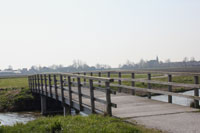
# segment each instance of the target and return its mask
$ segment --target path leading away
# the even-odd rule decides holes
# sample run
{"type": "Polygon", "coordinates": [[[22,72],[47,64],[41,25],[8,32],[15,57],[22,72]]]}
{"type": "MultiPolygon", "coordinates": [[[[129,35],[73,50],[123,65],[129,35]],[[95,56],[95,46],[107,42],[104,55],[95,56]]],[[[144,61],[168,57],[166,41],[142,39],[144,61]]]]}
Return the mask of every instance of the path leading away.
{"type": "MultiPolygon", "coordinates": [[[[137,122],[137,123],[145,126],[151,128],[155,128],[163,131],[175,133],[200,133],[200,113],[198,109],[196,109],[179,105],[172,104],[154,100],[149,99],[142,97],[134,96],[122,93],[118,93],[115,95],[111,95],[111,102],[117,104],[117,108],[112,108],[112,112],[114,117],[122,118],[127,120],[128,121],[133,123],[137,122]]],[[[97,97],[100,99],[105,100],[105,93],[103,92],[98,91],[94,91],[95,97],[97,97]]],[[[105,109],[105,106],[101,104],[96,103],[96,108],[103,110],[105,109]]],[[[89,89],[85,88],[82,89],[83,94],[87,94],[89,93],[89,89]]],[[[87,99],[83,98],[83,103],[90,105],[89,104],[89,99],[87,99]]],[[[75,95],[72,95],[73,99],[76,100],[79,98],[75,95]]],[[[77,90],[76,86],[73,90],[73,91],[77,91],[77,90]]]]}

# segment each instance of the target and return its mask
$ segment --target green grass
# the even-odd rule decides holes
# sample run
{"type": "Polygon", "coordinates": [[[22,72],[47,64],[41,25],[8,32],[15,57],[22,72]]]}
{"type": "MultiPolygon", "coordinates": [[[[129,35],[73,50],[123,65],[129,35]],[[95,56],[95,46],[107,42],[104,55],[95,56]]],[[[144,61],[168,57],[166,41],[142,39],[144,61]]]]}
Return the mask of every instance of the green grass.
{"type": "Polygon", "coordinates": [[[12,111],[25,111],[30,109],[31,108],[32,110],[32,106],[36,106],[31,104],[35,103],[34,102],[34,98],[31,93],[29,89],[25,88],[27,89],[22,89],[10,90],[12,89],[5,91],[0,91],[0,110],[1,112],[12,111]]]}
{"type": "Polygon", "coordinates": [[[0,93],[0,112],[13,111],[24,111],[33,109],[32,105],[33,106],[37,107],[33,96],[28,88],[28,78],[26,77],[17,77],[13,78],[1,78],[0,81],[0,88],[5,89],[7,90],[1,90],[0,93]],[[15,88],[17,89],[12,89],[15,88]],[[20,89],[23,88],[25,89],[20,89]]]}
{"type": "Polygon", "coordinates": [[[70,116],[62,117],[64,116],[48,117],[45,118],[43,117],[33,121],[28,122],[27,124],[23,124],[19,123],[13,126],[1,126],[0,128],[0,132],[3,133],[15,133],[13,132],[26,133],[30,132],[33,133],[48,133],[46,132],[53,133],[62,133],[60,132],[67,133],[157,133],[161,132],[153,129],[147,129],[143,127],[126,123],[124,122],[120,119],[98,115],[91,115],[87,117],[79,116],[70,116]]]}
{"type": "Polygon", "coordinates": [[[28,78],[26,77],[19,77],[17,78],[1,78],[0,81],[0,88],[28,88],[28,78]]]}

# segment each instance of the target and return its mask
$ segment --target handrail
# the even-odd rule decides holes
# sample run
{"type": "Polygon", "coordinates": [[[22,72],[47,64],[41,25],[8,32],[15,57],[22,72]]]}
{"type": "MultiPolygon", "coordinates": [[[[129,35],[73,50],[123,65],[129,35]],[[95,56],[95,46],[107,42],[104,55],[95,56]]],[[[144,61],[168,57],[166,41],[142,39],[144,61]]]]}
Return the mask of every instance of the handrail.
{"type": "Polygon", "coordinates": [[[40,74],[32,75],[28,77],[29,82],[29,86],[32,92],[34,93],[38,93],[41,95],[47,96],[61,101],[62,103],[66,104],[66,100],[67,100],[67,104],[72,108],[73,107],[77,108],[74,104],[78,101],[78,106],[78,110],[82,111],[85,107],[84,108],[85,103],[83,103],[82,98],[89,98],[90,102],[91,112],[94,113],[98,110],[95,106],[95,101],[106,105],[106,110],[107,114],[111,116],[112,114],[112,107],[116,108],[118,106],[117,105],[111,102],[111,94],[114,93],[110,88],[110,83],[114,81],[112,78],[96,77],[83,75],[67,73],[47,73],[43,74],[40,74]],[[106,100],[103,100],[97,97],[95,97],[95,92],[94,90],[100,91],[106,94],[105,96],[106,100]],[[93,85],[94,81],[100,81],[105,83],[105,87],[96,87],[93,85]],[[82,92],[82,88],[88,88],[89,92],[89,94],[83,94],[82,92]],[[81,79],[88,79],[89,83],[89,86],[86,86],[86,81],[83,83],[81,83],[81,79]],[[78,95],[78,100],[72,99],[72,94],[78,95]],[[67,90],[68,95],[67,98],[64,94],[67,90]],[[73,80],[72,82],[72,78],[76,78],[78,80],[73,80]],[[76,90],[73,90],[75,86],[76,90]],[[79,91],[74,91],[77,90],[79,91]]]}
{"type": "Polygon", "coordinates": [[[81,72],[77,72],[82,74],[85,73],[94,73],[96,74],[100,72],[103,74],[103,73],[107,73],[109,72],[113,74],[116,74],[120,72],[124,74],[134,73],[137,74],[149,74],[147,73],[156,74],[161,74],[172,75],[187,76],[200,76],[200,73],[188,72],[173,72],[157,71],[149,71],[133,70],[114,70],[108,71],[110,70],[107,70],[103,71],[97,71],[81,72]]]}
{"type": "MultiPolygon", "coordinates": [[[[122,88],[125,89],[130,89],[132,95],[135,95],[135,90],[143,91],[144,92],[148,92],[148,96],[149,100],[151,97],[151,93],[154,93],[168,95],[168,102],[171,103],[172,103],[172,96],[177,96],[182,97],[189,98],[194,100],[194,104],[195,108],[198,108],[199,106],[199,87],[200,89],[199,79],[200,73],[183,72],[179,72],[153,71],[130,70],[114,70],[108,71],[97,71],[83,72],[79,72],[77,73],[86,75],[88,74],[101,77],[105,76],[106,77],[113,77],[114,80],[119,82],[118,83],[109,85],[112,86],[113,86],[118,88],[118,92],[121,92],[122,88]],[[179,94],[172,92],[172,87],[175,87],[173,86],[179,87],[190,88],[194,89],[194,96],[185,95],[183,94],[179,94]],[[189,83],[177,83],[172,81],[172,76],[193,76],[194,78],[194,82],[193,84],[189,83]],[[152,89],[152,84],[156,84],[168,86],[168,91],[158,90],[152,89]],[[156,78],[155,76],[153,79],[152,74],[157,74],[164,75],[168,80],[168,82],[164,81],[155,80],[156,78]],[[135,85],[136,82],[145,83],[147,83],[147,88],[140,88],[135,85]],[[146,74],[147,76],[147,78],[136,79],[135,76],[135,74],[146,74]],[[121,85],[124,83],[121,81],[127,81],[131,82],[131,85],[129,86],[125,85],[121,85]],[[127,75],[131,74],[130,75],[130,78],[122,78],[122,74],[127,75]]],[[[95,84],[97,84],[100,86],[101,86],[101,82],[97,83],[95,84]]]]}

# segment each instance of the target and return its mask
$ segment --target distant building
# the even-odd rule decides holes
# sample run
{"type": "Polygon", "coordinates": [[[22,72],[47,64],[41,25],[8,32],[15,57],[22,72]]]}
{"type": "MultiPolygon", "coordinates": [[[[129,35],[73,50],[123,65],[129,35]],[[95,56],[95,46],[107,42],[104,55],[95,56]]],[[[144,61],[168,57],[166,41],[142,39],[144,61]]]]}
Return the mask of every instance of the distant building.
{"type": "Polygon", "coordinates": [[[4,71],[0,71],[0,76],[14,75],[22,74],[21,73],[21,72],[17,70],[2,70],[4,71]]]}
{"type": "Polygon", "coordinates": [[[156,60],[153,60],[147,61],[147,66],[150,67],[155,67],[159,65],[159,59],[157,55],[156,60]]]}

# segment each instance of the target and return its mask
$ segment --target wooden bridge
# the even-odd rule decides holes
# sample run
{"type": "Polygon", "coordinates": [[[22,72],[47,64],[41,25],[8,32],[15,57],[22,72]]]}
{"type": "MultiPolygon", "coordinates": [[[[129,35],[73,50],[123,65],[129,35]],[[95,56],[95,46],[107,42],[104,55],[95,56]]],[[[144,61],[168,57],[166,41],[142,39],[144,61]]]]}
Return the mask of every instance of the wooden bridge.
{"type": "Polygon", "coordinates": [[[58,73],[40,74],[29,76],[29,86],[32,92],[36,93],[41,95],[41,111],[44,115],[47,111],[46,104],[46,97],[54,99],[61,102],[63,106],[64,110],[64,114],[70,113],[72,108],[78,111],[83,112],[87,114],[95,113],[108,114],[108,115],[122,118],[129,118],[158,115],[165,114],[171,114],[181,112],[187,112],[196,111],[199,106],[199,87],[200,89],[199,79],[200,73],[188,73],[172,72],[128,71],[103,71],[99,72],[95,71],[95,72],[66,73],[58,73]],[[183,97],[194,100],[194,108],[173,104],[172,103],[173,96],[183,97]],[[186,95],[178,93],[172,91],[177,87],[181,87],[194,90],[194,95],[186,95]],[[159,101],[152,100],[151,97],[153,93],[165,95],[168,95],[168,103],[159,101]],[[182,83],[172,82],[173,78],[177,77],[180,79],[184,79],[184,77],[194,78],[189,80],[189,81],[194,83],[185,84],[187,83],[182,83]],[[138,96],[139,95],[147,95],[147,98],[138,96]]]}

